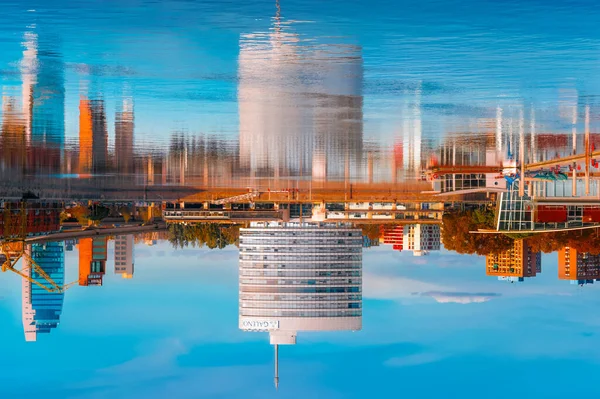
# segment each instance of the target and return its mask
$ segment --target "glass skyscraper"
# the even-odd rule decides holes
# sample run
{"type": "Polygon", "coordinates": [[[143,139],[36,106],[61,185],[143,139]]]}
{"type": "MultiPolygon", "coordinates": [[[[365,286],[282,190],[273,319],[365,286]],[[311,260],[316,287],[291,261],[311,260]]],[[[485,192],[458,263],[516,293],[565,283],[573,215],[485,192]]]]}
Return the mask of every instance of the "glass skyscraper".
{"type": "MultiPolygon", "coordinates": [[[[58,326],[63,305],[64,293],[49,292],[43,288],[23,278],[23,322],[26,341],[36,341],[38,333],[48,333],[58,326]]],[[[34,244],[25,249],[39,267],[59,286],[63,286],[65,277],[64,246],[62,242],[52,242],[44,244],[34,244]]],[[[44,285],[49,287],[49,282],[29,265],[26,265],[30,277],[44,285]]]]}

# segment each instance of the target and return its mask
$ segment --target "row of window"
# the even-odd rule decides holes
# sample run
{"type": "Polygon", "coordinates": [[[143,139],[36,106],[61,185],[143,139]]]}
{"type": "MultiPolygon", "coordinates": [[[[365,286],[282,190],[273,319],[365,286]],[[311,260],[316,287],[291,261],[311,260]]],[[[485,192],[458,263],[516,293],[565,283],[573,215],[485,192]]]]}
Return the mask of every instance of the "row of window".
{"type": "Polygon", "coordinates": [[[250,277],[254,276],[261,277],[360,277],[362,274],[360,270],[326,271],[318,270],[320,271],[303,271],[283,270],[285,271],[277,270],[245,270],[243,269],[240,274],[245,277],[250,277]]]}
{"type": "Polygon", "coordinates": [[[297,280],[279,279],[280,278],[272,279],[262,279],[256,278],[250,279],[240,278],[240,284],[251,285],[335,285],[358,284],[362,284],[362,279],[342,279],[338,278],[320,279],[301,279],[297,280]]]}
{"type": "Polygon", "coordinates": [[[344,311],[340,310],[332,311],[294,311],[274,310],[244,309],[241,316],[250,316],[273,317],[304,317],[308,318],[325,317],[358,317],[362,316],[362,310],[350,310],[344,311]]]}
{"type": "Polygon", "coordinates": [[[362,252],[362,240],[360,246],[347,246],[343,245],[329,246],[296,246],[292,247],[286,246],[266,246],[262,247],[250,246],[240,246],[240,253],[259,253],[257,254],[266,253],[302,253],[300,254],[309,253],[329,253],[335,250],[342,253],[358,253],[362,252]]]}
{"type": "Polygon", "coordinates": [[[274,294],[287,293],[358,293],[362,291],[360,286],[340,287],[319,287],[315,286],[309,287],[296,287],[276,286],[248,286],[240,287],[242,292],[249,293],[255,292],[260,293],[270,293],[274,294]]]}
{"type": "Polygon", "coordinates": [[[359,242],[362,236],[354,237],[340,236],[318,237],[311,236],[309,237],[268,237],[266,238],[241,236],[240,241],[245,244],[264,244],[268,243],[277,244],[297,244],[312,243],[316,244],[327,243],[333,243],[339,241],[353,243],[359,242]]]}
{"type": "Polygon", "coordinates": [[[246,293],[244,292],[240,294],[240,300],[245,301],[318,301],[362,301],[362,294],[330,294],[326,295],[314,293],[309,295],[296,295],[298,294],[281,295],[266,293],[246,293]]]}
{"type": "Polygon", "coordinates": [[[355,255],[339,254],[328,252],[330,253],[316,254],[295,254],[291,255],[281,254],[256,254],[240,253],[239,261],[268,261],[272,262],[291,261],[298,261],[299,256],[301,256],[303,261],[311,261],[315,260],[328,261],[342,261],[346,260],[351,261],[362,261],[362,255],[355,255]]]}
{"type": "Polygon", "coordinates": [[[255,309],[310,309],[314,310],[323,309],[360,309],[363,305],[359,302],[309,302],[301,303],[295,302],[273,303],[242,302],[241,308],[246,309],[250,308],[255,309]]]}
{"type": "Polygon", "coordinates": [[[325,262],[315,261],[303,263],[297,262],[287,263],[283,264],[254,262],[242,261],[240,265],[240,270],[246,270],[285,269],[285,270],[292,269],[319,269],[334,270],[341,269],[345,270],[350,269],[362,269],[362,262],[358,261],[344,262],[343,263],[337,262],[338,263],[323,261],[325,262]]]}

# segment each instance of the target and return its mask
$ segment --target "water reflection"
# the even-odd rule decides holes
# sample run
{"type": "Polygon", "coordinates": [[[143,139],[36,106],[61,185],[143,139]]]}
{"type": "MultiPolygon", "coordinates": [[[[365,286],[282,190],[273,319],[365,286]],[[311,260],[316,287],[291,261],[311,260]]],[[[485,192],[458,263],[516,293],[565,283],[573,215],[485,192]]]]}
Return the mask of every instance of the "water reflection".
{"type": "Polygon", "coordinates": [[[253,177],[296,177],[320,180],[357,178],[362,155],[363,137],[362,105],[363,65],[360,46],[351,45],[318,43],[313,38],[305,37],[294,32],[294,28],[299,22],[287,21],[278,13],[269,32],[260,32],[244,35],[240,39],[238,99],[240,122],[239,142],[240,152],[240,167],[253,177]]]}

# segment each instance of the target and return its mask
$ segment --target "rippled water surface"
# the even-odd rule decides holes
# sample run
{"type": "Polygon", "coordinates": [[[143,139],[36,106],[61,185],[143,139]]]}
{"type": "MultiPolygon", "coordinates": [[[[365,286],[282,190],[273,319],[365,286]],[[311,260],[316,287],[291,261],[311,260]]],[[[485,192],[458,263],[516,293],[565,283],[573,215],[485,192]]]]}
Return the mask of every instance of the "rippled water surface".
{"type": "Polygon", "coordinates": [[[593,398],[599,390],[592,384],[600,366],[593,342],[600,332],[597,286],[600,276],[600,79],[600,6],[594,1],[378,1],[214,0],[30,1],[0,0],[0,204],[0,261],[6,260],[0,283],[0,398],[62,398],[337,397],[486,398],[520,397],[571,398],[578,387],[593,398]]]}

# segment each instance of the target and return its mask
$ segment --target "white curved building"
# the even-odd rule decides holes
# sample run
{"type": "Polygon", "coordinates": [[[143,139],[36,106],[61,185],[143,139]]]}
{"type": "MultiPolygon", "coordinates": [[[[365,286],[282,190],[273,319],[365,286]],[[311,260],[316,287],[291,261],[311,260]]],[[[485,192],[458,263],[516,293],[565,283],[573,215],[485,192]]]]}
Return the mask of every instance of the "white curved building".
{"type": "MultiPolygon", "coordinates": [[[[258,331],[269,332],[271,344],[276,345],[276,355],[279,344],[295,344],[297,332],[304,331],[360,330],[362,326],[362,231],[347,224],[305,223],[263,223],[253,222],[250,228],[240,229],[239,282],[239,328],[245,331],[258,331]]],[[[278,385],[277,358],[275,384],[278,385]]]]}

